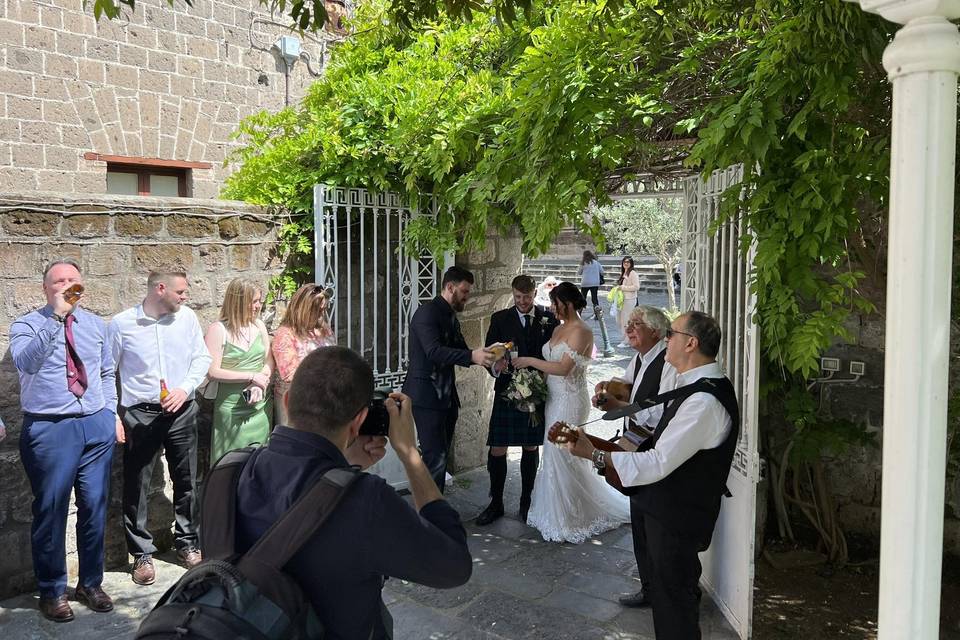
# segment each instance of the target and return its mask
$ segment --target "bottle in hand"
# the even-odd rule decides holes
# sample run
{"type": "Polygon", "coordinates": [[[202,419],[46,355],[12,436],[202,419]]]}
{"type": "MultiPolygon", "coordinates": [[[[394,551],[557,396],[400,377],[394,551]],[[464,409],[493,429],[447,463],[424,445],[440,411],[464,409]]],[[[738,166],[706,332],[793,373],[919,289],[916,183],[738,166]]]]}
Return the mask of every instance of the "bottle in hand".
{"type": "Polygon", "coordinates": [[[160,381],[160,388],[159,397],[161,402],[168,397],[169,393],[165,380],[161,378],[160,381]]]}
{"type": "Polygon", "coordinates": [[[84,291],[84,286],[78,283],[69,287],[63,291],[63,298],[68,304],[73,305],[77,302],[84,291]]]}
{"type": "Polygon", "coordinates": [[[497,361],[503,358],[513,349],[513,342],[507,342],[505,343],[496,343],[488,347],[487,350],[495,356],[497,361]]]}

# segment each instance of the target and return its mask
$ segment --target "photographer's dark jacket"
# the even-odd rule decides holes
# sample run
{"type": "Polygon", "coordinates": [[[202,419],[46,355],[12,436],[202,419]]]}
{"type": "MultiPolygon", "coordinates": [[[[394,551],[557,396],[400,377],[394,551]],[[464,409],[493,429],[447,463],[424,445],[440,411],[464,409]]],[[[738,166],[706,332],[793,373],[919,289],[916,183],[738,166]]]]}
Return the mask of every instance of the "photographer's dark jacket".
{"type": "Polygon", "coordinates": [[[419,307],[411,318],[408,351],[409,363],[402,391],[412,399],[414,405],[434,409],[444,409],[460,406],[455,381],[455,366],[468,367],[472,365],[471,352],[464,339],[455,312],[446,300],[439,296],[419,307]]]}
{"type": "MultiPolygon", "coordinates": [[[[471,575],[472,563],[465,532],[456,511],[443,499],[426,504],[418,513],[381,478],[364,473],[313,538],[289,563],[286,570],[296,578],[324,624],[328,640],[388,637],[381,614],[383,576],[390,576],[437,588],[448,588],[464,584],[471,575]]],[[[238,547],[246,550],[328,469],[350,466],[338,448],[322,436],[277,425],[266,446],[243,471],[238,486],[237,515],[238,547]]]]}

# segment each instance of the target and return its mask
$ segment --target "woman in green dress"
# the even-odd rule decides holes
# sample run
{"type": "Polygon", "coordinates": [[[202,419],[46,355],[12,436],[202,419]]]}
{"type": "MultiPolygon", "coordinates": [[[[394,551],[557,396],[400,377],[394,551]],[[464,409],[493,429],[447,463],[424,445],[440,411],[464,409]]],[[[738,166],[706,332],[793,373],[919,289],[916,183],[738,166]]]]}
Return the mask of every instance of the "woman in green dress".
{"type": "Polygon", "coordinates": [[[237,278],[230,282],[226,290],[219,320],[209,327],[205,339],[212,360],[207,376],[211,384],[217,384],[211,447],[211,464],[228,451],[252,445],[265,443],[270,432],[272,409],[271,396],[266,392],[274,367],[267,330],[259,315],[263,300],[263,292],[257,283],[245,278],[237,278]]]}

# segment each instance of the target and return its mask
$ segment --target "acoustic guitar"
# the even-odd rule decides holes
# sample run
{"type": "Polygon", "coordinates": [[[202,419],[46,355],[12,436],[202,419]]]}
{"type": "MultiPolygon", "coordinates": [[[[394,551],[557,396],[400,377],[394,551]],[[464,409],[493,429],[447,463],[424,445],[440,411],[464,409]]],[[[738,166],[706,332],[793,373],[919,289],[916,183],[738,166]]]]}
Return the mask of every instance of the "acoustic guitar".
{"type": "MultiPolygon", "coordinates": [[[[547,438],[550,442],[560,445],[568,443],[574,443],[580,438],[580,433],[577,429],[562,421],[557,421],[548,429],[547,438]]],[[[596,436],[585,433],[584,434],[595,448],[608,452],[624,451],[624,449],[615,443],[596,436]]],[[[624,488],[619,477],[611,465],[608,463],[603,473],[606,482],[625,495],[631,495],[624,488]]]]}

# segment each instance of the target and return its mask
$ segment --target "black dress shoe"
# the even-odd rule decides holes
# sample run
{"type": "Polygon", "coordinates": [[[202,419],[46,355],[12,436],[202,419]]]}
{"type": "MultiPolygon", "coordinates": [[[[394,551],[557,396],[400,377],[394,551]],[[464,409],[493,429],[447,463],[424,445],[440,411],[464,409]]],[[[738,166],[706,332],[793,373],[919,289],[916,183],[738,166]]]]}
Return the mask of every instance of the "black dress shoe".
{"type": "Polygon", "coordinates": [[[74,614],[68,602],[65,594],[54,598],[40,598],[39,603],[39,609],[42,615],[47,619],[56,622],[69,622],[74,620],[74,614]]]}
{"type": "Polygon", "coordinates": [[[504,515],[504,509],[502,504],[497,505],[491,504],[477,517],[475,523],[479,526],[485,526],[492,523],[504,515]]]}
{"type": "Polygon", "coordinates": [[[77,601],[85,605],[90,609],[96,612],[108,612],[113,610],[114,606],[112,600],[103,590],[100,586],[90,587],[82,587],[78,586],[75,591],[75,597],[77,601]]]}
{"type": "Polygon", "coordinates": [[[627,596],[623,596],[618,599],[621,605],[627,607],[638,608],[649,607],[652,603],[647,590],[642,588],[639,592],[627,596]]]}

